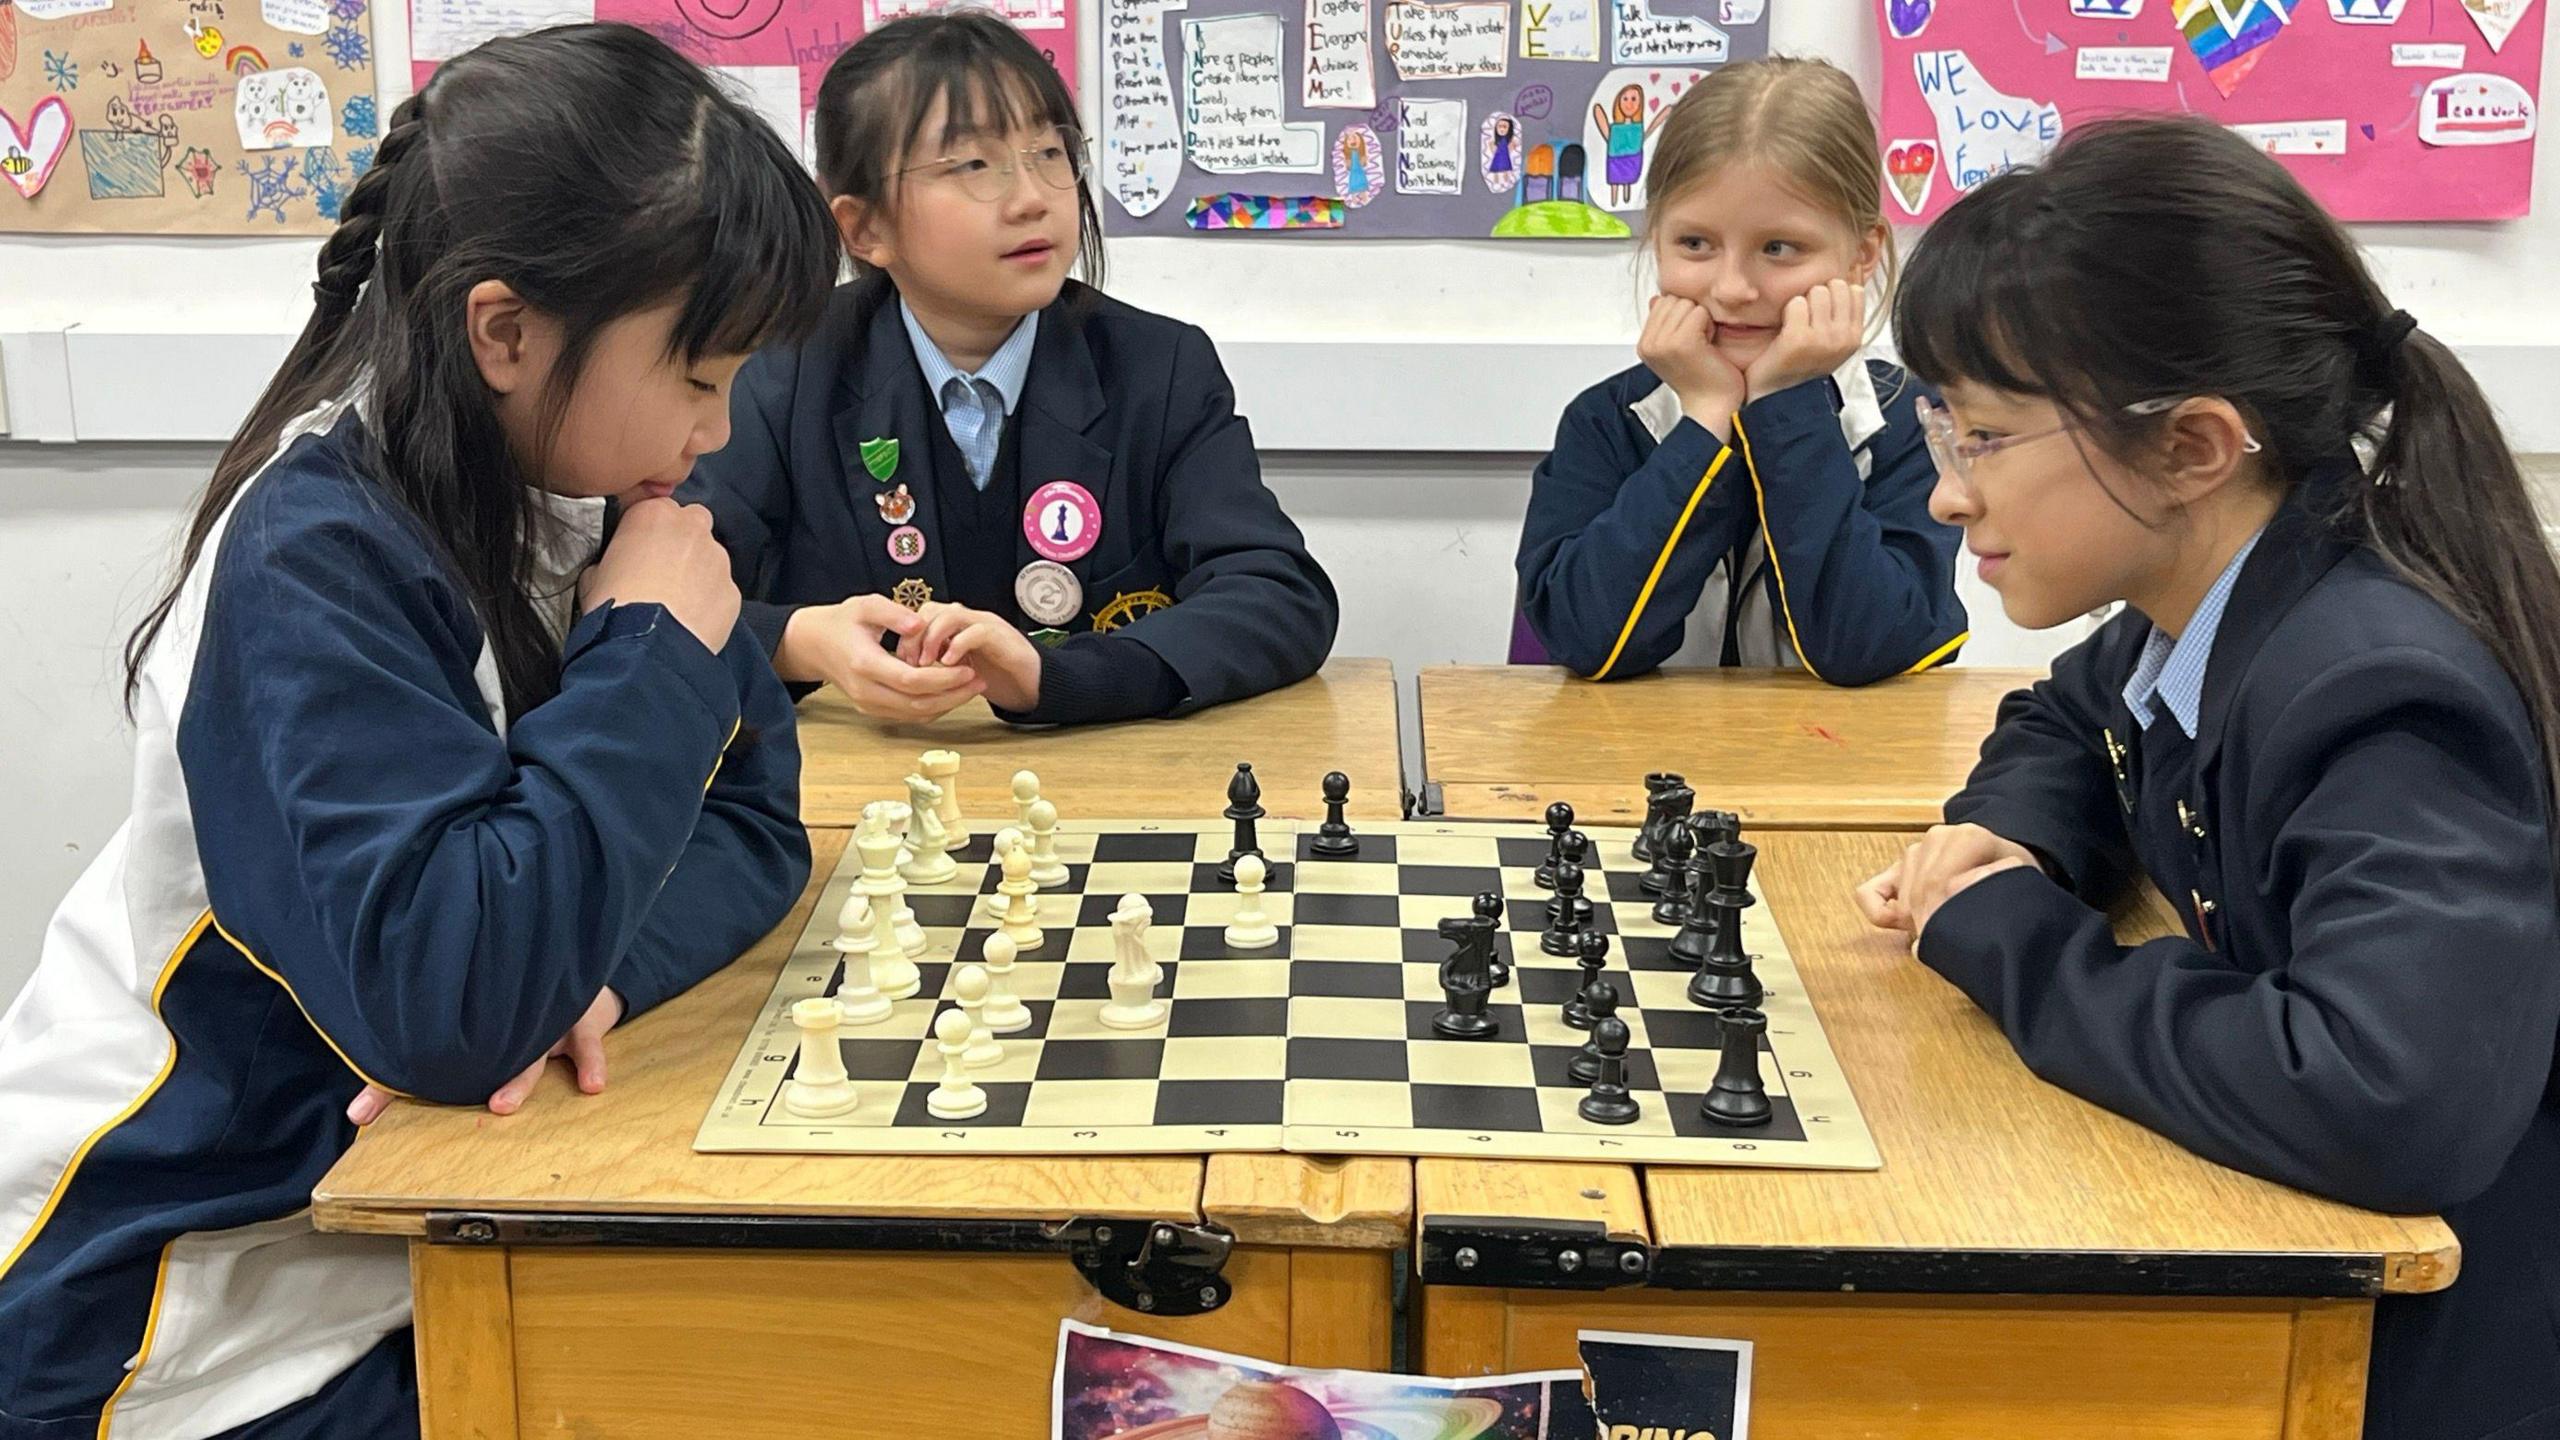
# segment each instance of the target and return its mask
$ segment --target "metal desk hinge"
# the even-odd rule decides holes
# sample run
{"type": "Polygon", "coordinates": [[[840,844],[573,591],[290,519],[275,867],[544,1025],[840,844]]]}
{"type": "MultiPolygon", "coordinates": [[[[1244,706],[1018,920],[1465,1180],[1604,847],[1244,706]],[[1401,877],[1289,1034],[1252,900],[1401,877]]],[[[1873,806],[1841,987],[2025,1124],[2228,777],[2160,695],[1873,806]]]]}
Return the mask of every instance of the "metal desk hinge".
{"type": "Polygon", "coordinates": [[[1190,1317],[1220,1309],[1232,1298],[1232,1285],[1221,1272],[1235,1244],[1233,1233],[1215,1225],[1170,1220],[956,1221],[861,1217],[624,1215],[433,1212],[425,1217],[426,1239],[433,1244],[535,1248],[638,1248],[1063,1254],[1107,1300],[1150,1316],[1190,1317]]]}
{"type": "Polygon", "coordinates": [[[1436,1216],[1426,1218],[1422,1227],[1416,1265],[1425,1284],[1480,1287],[1597,1290],[1643,1285],[1651,1279],[1652,1253],[1643,1243],[1613,1239],[1601,1222],[1436,1216]]]}
{"type": "Polygon", "coordinates": [[[1435,781],[1426,781],[1418,792],[1409,793],[1406,798],[1407,819],[1421,819],[1445,815],[1445,797],[1442,783],[1435,781]]]}

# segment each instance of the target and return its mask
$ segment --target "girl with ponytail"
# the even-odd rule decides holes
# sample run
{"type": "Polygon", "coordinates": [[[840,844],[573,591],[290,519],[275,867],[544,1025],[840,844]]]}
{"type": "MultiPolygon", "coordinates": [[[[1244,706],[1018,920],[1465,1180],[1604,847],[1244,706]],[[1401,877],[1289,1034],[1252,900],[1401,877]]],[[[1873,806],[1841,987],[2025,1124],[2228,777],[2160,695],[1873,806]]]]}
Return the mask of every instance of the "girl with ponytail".
{"type": "Polygon", "coordinates": [[[1920,403],[1939,477],[1933,498],[2015,620],[2050,627],[2115,601],[2128,608],[2007,703],[1948,819],[1857,894],[1871,920],[1915,935],[1919,956],[1991,1013],[2035,1072],[2223,1164],[2371,1209],[2444,1213],[2464,1246],[2459,1282],[2437,1295],[2382,1298],[2375,1315],[2367,1436],[2529,1440],[2560,1435],[2560,1096],[2553,1069],[2560,995],[2553,836],[2560,761],[2560,580],[2519,472],[2477,385],[2446,346],[2383,295],[2346,233],[2273,161],[2221,127],[2189,119],[2140,119],[2076,130],[2043,167],[1990,180],[1938,221],[1911,263],[1895,313],[1903,357],[1946,401],[1920,403]],[[2103,908],[2126,884],[2147,878],[2173,903],[2186,933],[2131,947],[2115,943],[2103,908]]]}
{"type": "Polygon", "coordinates": [[[393,121],[320,255],[311,318],[213,475],[187,529],[178,572],[129,645],[127,701],[139,729],[133,815],[56,912],[35,976],[0,1025],[0,1404],[9,1433],[313,1438],[418,1434],[402,1249],[311,1229],[312,1186],[392,1095],[513,1111],[559,1054],[590,1092],[604,1083],[603,1033],[726,963],[782,917],[807,873],[789,699],[751,635],[706,513],[668,498],[698,457],[726,441],[729,383],[751,350],[803,335],[821,313],[839,258],[824,205],[778,137],[702,72],[635,28],[587,25],[493,41],[446,64],[393,121]]]}

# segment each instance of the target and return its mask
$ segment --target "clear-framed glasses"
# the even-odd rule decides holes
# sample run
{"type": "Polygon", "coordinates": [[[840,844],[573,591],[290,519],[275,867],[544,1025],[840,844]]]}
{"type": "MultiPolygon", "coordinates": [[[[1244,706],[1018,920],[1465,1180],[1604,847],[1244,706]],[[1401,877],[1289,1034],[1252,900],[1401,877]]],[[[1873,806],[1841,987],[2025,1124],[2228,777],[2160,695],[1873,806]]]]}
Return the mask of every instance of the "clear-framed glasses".
{"type": "Polygon", "coordinates": [[[1044,186],[1066,192],[1077,187],[1085,171],[1088,141],[1078,130],[1062,126],[1046,133],[1038,143],[1015,150],[991,141],[965,143],[952,154],[906,168],[898,173],[932,172],[933,178],[950,180],[972,199],[984,203],[998,202],[1013,190],[1017,171],[1027,168],[1044,186]]]}
{"type": "MultiPolygon", "coordinates": [[[[1927,395],[1916,396],[1915,409],[1930,456],[1939,472],[1970,486],[1975,461],[2010,448],[2060,435],[2075,428],[2069,421],[2044,430],[1978,440],[1962,438],[1951,410],[1927,395]]],[[[2124,413],[2137,416],[2156,416],[2183,404],[2186,397],[2166,397],[2135,402],[2124,407],[2124,413]]],[[[2262,447],[2254,437],[2245,439],[2244,451],[2257,454],[2262,447]]]]}

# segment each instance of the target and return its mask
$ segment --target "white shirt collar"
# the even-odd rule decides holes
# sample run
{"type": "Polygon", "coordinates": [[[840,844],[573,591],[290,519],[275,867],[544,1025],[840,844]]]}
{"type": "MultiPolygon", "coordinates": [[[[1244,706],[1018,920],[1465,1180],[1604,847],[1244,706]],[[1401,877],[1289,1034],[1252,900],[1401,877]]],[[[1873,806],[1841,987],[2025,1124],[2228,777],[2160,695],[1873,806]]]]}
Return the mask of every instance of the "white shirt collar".
{"type": "MultiPolygon", "coordinates": [[[[1841,397],[1839,418],[1845,443],[1854,451],[1870,442],[1886,425],[1864,351],[1855,354],[1831,375],[1841,397]]],[[[1667,437],[1683,416],[1679,398],[1666,383],[1628,407],[1658,443],[1667,437]]]]}

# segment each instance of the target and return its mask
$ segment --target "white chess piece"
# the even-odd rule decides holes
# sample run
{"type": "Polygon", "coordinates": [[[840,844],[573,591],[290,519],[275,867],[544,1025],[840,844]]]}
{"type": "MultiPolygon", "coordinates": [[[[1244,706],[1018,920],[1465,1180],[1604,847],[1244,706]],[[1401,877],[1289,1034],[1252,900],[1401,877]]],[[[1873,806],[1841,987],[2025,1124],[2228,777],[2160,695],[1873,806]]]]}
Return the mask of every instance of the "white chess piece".
{"type": "MultiPolygon", "coordinates": [[[[900,841],[876,807],[868,807],[864,827],[857,831],[854,843],[861,858],[862,872],[856,883],[857,893],[868,899],[874,924],[876,956],[873,961],[874,978],[882,993],[893,1000],[916,995],[921,985],[917,968],[908,957],[909,949],[898,921],[904,884],[895,867],[900,841]]],[[[913,924],[912,912],[908,912],[908,924],[913,924]]]]}
{"type": "MultiPolygon", "coordinates": [[[[898,866],[906,855],[904,838],[912,822],[912,807],[901,801],[878,801],[864,807],[864,822],[896,843],[881,867],[884,876],[874,883],[865,885],[865,892],[877,900],[887,898],[901,955],[912,958],[923,954],[927,943],[915,914],[906,901],[907,883],[898,866]]],[[[868,881],[874,870],[869,856],[865,855],[864,876],[868,881]]]]}
{"type": "Polygon", "coordinates": [[[1115,944],[1115,962],[1106,983],[1112,998],[1099,1012],[1100,1023],[1113,1029],[1145,1029],[1162,1022],[1167,1006],[1153,994],[1162,977],[1161,968],[1146,954],[1145,943],[1152,918],[1151,908],[1142,896],[1132,894],[1124,896],[1110,918],[1115,944]]]}
{"type": "Polygon", "coordinates": [[[839,914],[840,933],[832,943],[843,959],[844,975],[834,996],[842,1010],[845,1024],[868,1025],[887,1019],[892,1012],[891,1000],[879,990],[874,974],[872,957],[878,947],[877,927],[869,900],[857,890],[849,894],[839,914]]]}
{"type": "Polygon", "coordinates": [[[1011,791],[1016,810],[1017,827],[1027,832],[1031,830],[1031,806],[1040,799],[1039,780],[1035,772],[1026,769],[1015,772],[1011,782],[1011,791]]]}
{"type": "MultiPolygon", "coordinates": [[[[992,844],[989,863],[997,869],[1000,879],[1002,861],[1010,849],[1026,845],[1027,839],[1023,833],[1010,825],[997,831],[992,844]]],[[[1003,919],[1010,897],[999,889],[988,890],[984,898],[984,908],[988,919],[999,922],[1003,919]]]]}
{"type": "Polygon", "coordinates": [[[1070,871],[1059,855],[1057,848],[1058,817],[1054,805],[1045,799],[1037,799],[1028,806],[1027,823],[1031,837],[1030,850],[1031,868],[1028,874],[1036,886],[1046,889],[1064,885],[1070,880],[1070,871]]]}
{"type": "Polygon", "coordinates": [[[949,844],[936,809],[940,796],[940,787],[922,775],[911,774],[906,779],[913,818],[908,844],[912,857],[898,868],[902,878],[914,885],[940,885],[954,878],[958,868],[948,855],[949,844]]]}
{"type": "Polygon", "coordinates": [[[1000,933],[986,938],[983,948],[989,987],[983,1018],[988,1028],[998,1034],[1012,1034],[1031,1028],[1036,1018],[1014,993],[1011,981],[1018,948],[1000,933]]]}
{"type": "Polygon", "coordinates": [[[997,888],[1008,900],[1000,932],[1021,950],[1036,950],[1045,942],[1045,936],[1037,922],[1037,887],[1029,877],[1031,863],[1028,851],[1019,844],[1004,852],[1002,863],[1003,879],[997,888]]]}
{"type": "Polygon", "coordinates": [[[958,1009],[944,1011],[934,1023],[934,1034],[944,1067],[940,1081],[927,1095],[927,1111],[932,1118],[948,1121],[967,1120],[985,1112],[988,1102],[984,1091],[967,1076],[964,1059],[971,1025],[970,1018],[958,1009]]]}
{"type": "Polygon", "coordinates": [[[843,1114],[857,1107],[857,1095],[848,1077],[837,1041],[842,1007],[834,1000],[821,997],[801,1000],[792,1007],[791,1018],[800,1031],[799,1062],[782,1098],[784,1108],[796,1116],[826,1118],[843,1114]]]}
{"type": "Polygon", "coordinates": [[[1238,858],[1235,873],[1239,907],[1222,935],[1229,948],[1249,950],[1267,948],[1277,944],[1280,934],[1263,907],[1267,873],[1266,863],[1259,857],[1249,854],[1238,858]]]}
{"type": "Polygon", "coordinates": [[[971,1068],[982,1068],[1000,1063],[1004,1057],[1003,1049],[993,1036],[984,1013],[990,982],[985,967],[975,964],[963,964],[955,972],[953,978],[953,998],[960,1011],[970,1017],[971,1025],[963,1060],[971,1068]]]}
{"type": "Polygon", "coordinates": [[[958,779],[961,767],[961,755],[946,748],[924,751],[919,758],[919,769],[924,776],[937,784],[942,790],[938,812],[949,846],[955,849],[965,847],[973,836],[962,814],[958,796],[958,779]]]}

